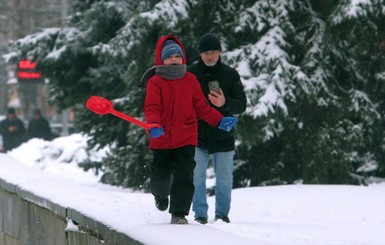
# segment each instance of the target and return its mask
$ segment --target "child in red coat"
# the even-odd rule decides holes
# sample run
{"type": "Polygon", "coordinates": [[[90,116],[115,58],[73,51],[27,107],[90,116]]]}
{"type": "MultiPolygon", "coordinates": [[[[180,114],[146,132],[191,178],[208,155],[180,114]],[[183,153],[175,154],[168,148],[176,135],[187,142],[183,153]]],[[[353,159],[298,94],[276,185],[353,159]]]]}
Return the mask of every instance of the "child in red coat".
{"type": "Polygon", "coordinates": [[[170,206],[169,211],[172,215],[171,224],[188,224],[186,217],[189,213],[194,191],[193,178],[193,173],[195,165],[194,154],[198,139],[197,124],[197,118],[202,119],[212,126],[221,128],[226,131],[230,131],[238,119],[224,116],[213,108],[209,106],[203,94],[196,76],[186,70],[186,58],[183,45],[174,35],[160,37],[157,44],[155,55],[155,75],[148,80],[146,88],[146,95],[144,111],[147,123],[155,123],[162,126],[158,128],[150,128],[150,147],[153,152],[153,161],[151,165],[150,188],[155,198],[156,207],[163,212],[168,208],[169,201],[168,196],[170,196],[170,206]]]}

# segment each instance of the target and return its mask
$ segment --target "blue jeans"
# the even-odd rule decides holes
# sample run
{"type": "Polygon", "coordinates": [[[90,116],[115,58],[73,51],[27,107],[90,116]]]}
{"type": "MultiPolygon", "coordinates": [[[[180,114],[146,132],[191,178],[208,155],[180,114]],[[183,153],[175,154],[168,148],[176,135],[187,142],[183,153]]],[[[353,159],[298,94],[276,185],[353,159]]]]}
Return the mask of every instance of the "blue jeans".
{"type": "Polygon", "coordinates": [[[194,182],[195,190],[193,198],[193,210],[195,214],[195,218],[200,217],[208,218],[208,207],[206,195],[206,175],[209,159],[211,157],[216,178],[215,189],[215,215],[222,216],[228,216],[231,200],[231,194],[233,182],[234,156],[234,151],[213,153],[215,154],[209,154],[207,150],[197,147],[195,150],[195,157],[196,165],[194,171],[194,182]]]}

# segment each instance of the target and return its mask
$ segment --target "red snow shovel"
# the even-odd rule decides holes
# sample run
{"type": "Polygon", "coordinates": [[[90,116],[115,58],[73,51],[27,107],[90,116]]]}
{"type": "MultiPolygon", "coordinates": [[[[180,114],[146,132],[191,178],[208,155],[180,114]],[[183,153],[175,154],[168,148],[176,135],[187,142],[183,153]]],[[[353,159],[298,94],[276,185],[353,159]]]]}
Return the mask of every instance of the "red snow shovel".
{"type": "Polygon", "coordinates": [[[129,122],[130,122],[147,130],[147,132],[150,128],[154,128],[154,127],[158,128],[162,127],[158,124],[148,124],[138,120],[132,117],[122,113],[114,109],[113,106],[112,102],[102,97],[97,96],[93,96],[88,99],[86,103],[86,107],[93,112],[100,115],[105,115],[109,113],[110,113],[129,122]]]}

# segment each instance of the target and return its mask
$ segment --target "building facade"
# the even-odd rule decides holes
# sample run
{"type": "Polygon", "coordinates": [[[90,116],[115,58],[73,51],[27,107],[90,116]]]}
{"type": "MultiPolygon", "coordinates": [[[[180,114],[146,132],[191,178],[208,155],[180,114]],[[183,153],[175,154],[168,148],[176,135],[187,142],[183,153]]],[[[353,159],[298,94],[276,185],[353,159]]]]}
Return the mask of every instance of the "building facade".
{"type": "MultiPolygon", "coordinates": [[[[0,57],[9,52],[8,45],[10,41],[19,39],[27,35],[35,33],[39,28],[54,27],[60,27],[64,25],[64,18],[70,13],[73,0],[0,0],[0,57]]],[[[17,66],[10,66],[6,64],[2,58],[0,60],[0,115],[4,114],[8,107],[15,107],[20,117],[26,121],[31,117],[33,109],[37,108],[42,110],[45,116],[54,121],[60,121],[61,113],[57,113],[54,108],[49,107],[44,78],[39,82],[29,84],[25,82],[21,83],[17,78],[17,66]]]]}

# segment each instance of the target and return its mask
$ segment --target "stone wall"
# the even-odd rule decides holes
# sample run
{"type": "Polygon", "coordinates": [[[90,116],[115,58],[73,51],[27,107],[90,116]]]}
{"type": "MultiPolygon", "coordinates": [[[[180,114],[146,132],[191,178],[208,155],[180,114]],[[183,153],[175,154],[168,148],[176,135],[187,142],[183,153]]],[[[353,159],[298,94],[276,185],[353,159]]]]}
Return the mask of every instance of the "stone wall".
{"type": "Polygon", "coordinates": [[[85,216],[74,209],[63,207],[50,201],[23,190],[18,187],[0,179],[0,245],[107,245],[140,245],[143,244],[131,238],[126,235],[113,230],[99,222],[85,216]]]}

